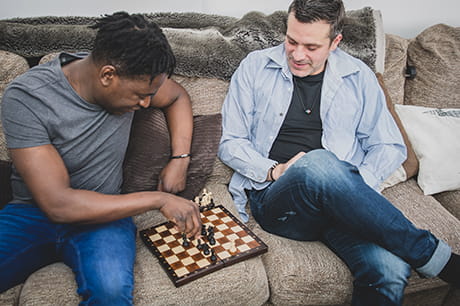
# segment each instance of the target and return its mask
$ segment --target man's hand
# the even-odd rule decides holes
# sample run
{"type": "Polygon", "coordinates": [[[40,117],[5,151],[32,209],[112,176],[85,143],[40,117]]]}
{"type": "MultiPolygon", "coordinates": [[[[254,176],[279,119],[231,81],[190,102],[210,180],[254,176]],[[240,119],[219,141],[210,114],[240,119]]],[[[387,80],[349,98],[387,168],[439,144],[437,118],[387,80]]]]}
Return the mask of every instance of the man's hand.
{"type": "Polygon", "coordinates": [[[189,156],[186,158],[176,159],[172,159],[161,172],[159,178],[159,182],[157,188],[158,192],[159,191],[167,192],[175,194],[184,190],[186,185],[186,176],[188,167],[190,160],[189,156]]]}
{"type": "Polygon", "coordinates": [[[160,208],[160,212],[169,220],[176,224],[176,228],[179,232],[183,232],[190,238],[199,238],[201,231],[201,221],[199,209],[197,204],[189,200],[170,194],[165,194],[163,203],[160,208]]]}
{"type": "Polygon", "coordinates": [[[299,152],[287,162],[286,163],[278,164],[272,171],[272,176],[275,181],[292,165],[299,159],[304,155],[307,153],[303,152],[299,152]]]}

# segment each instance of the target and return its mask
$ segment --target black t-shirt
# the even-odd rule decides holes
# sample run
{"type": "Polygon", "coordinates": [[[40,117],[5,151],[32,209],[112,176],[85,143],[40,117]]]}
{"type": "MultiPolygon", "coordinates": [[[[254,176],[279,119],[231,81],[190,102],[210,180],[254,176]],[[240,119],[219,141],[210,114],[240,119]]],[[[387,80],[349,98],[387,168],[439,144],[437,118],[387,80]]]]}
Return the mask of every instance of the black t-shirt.
{"type": "Polygon", "coordinates": [[[301,151],[306,152],[316,149],[322,148],[321,142],[322,132],[322,125],[320,115],[320,111],[321,89],[324,75],[324,71],[319,74],[305,77],[293,77],[294,85],[294,91],[290,106],[276,139],[270,151],[269,158],[282,163],[286,162],[296,154],[301,151]]]}

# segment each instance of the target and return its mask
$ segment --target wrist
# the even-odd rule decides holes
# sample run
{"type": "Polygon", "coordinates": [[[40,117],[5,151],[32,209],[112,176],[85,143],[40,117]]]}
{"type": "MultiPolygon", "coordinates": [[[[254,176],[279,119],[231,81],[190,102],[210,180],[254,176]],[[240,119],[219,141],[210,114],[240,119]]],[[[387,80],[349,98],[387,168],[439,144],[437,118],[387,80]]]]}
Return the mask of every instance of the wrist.
{"type": "Polygon", "coordinates": [[[275,174],[274,175],[275,170],[279,164],[277,161],[276,163],[271,166],[269,170],[268,175],[269,181],[276,181],[275,174]]]}
{"type": "Polygon", "coordinates": [[[170,156],[170,159],[190,159],[191,157],[191,153],[183,153],[185,154],[175,155],[170,156]]]}

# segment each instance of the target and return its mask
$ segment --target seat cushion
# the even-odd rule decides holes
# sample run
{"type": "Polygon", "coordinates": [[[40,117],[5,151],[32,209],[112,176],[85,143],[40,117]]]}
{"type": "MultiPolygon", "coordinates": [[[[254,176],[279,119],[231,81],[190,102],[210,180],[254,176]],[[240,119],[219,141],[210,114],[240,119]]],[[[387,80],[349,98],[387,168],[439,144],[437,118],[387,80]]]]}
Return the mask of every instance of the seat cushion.
{"type": "Polygon", "coordinates": [[[460,219],[460,190],[455,190],[457,191],[448,191],[433,195],[436,199],[438,201],[452,214],[459,219],[460,219]]]}

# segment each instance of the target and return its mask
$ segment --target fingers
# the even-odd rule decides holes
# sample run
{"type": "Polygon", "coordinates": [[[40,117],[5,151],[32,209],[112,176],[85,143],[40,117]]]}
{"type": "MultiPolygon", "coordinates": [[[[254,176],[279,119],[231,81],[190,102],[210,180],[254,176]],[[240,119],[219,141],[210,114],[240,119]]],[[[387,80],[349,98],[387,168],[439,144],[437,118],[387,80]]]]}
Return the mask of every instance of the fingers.
{"type": "Polygon", "coordinates": [[[306,153],[302,151],[298,153],[287,162],[288,167],[292,165],[293,164],[304,155],[306,154],[306,153]]]}
{"type": "Polygon", "coordinates": [[[197,205],[191,201],[186,200],[182,198],[177,197],[177,203],[171,203],[171,211],[168,209],[164,210],[162,209],[163,214],[170,220],[175,223],[175,226],[177,230],[184,233],[189,237],[199,238],[201,230],[201,219],[199,209],[197,205]]]}

